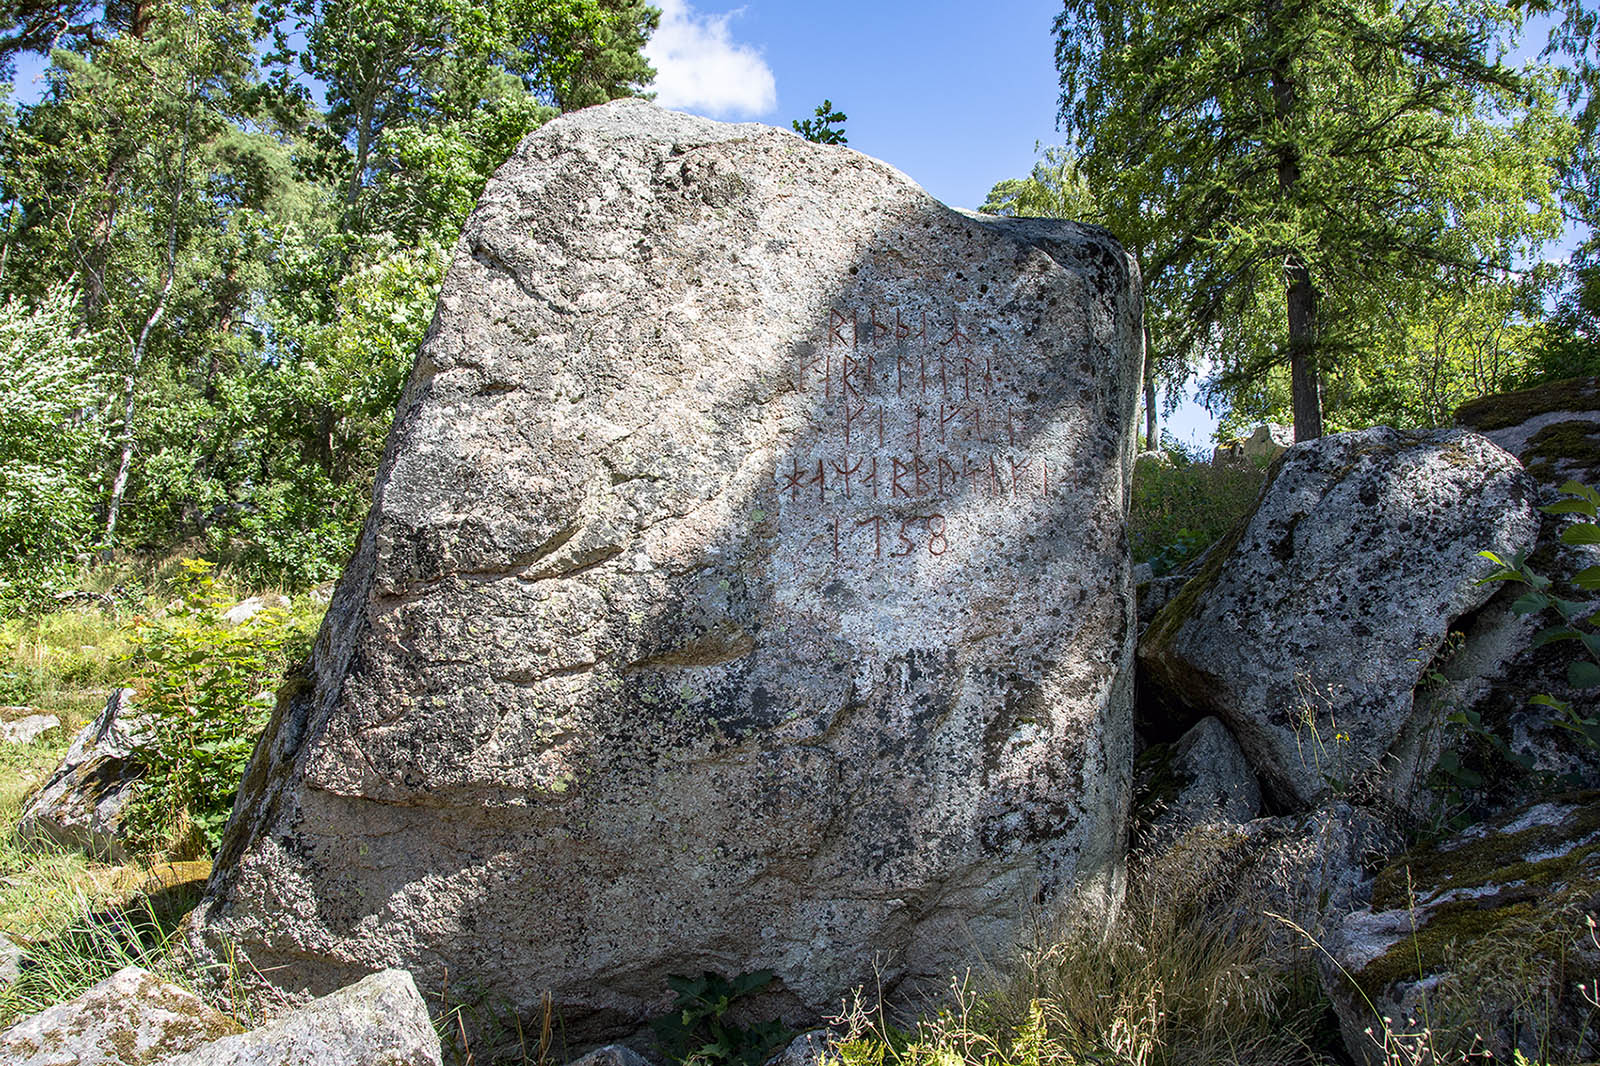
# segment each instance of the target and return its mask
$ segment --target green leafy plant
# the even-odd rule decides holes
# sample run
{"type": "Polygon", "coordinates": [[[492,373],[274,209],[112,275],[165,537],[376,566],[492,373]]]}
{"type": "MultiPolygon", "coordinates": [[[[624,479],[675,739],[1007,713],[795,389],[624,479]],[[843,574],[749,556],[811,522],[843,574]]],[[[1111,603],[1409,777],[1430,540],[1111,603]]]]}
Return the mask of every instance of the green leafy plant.
{"type": "MultiPolygon", "coordinates": [[[[1528,588],[1510,607],[1516,614],[1527,615],[1552,611],[1559,619],[1559,624],[1542,629],[1534,638],[1534,647],[1574,640],[1582,651],[1566,665],[1566,684],[1580,690],[1600,687],[1600,612],[1591,612],[1591,604],[1566,599],[1556,593],[1553,579],[1533,569],[1522,552],[1508,562],[1489,550],[1478,554],[1500,567],[1482,580],[1486,582],[1518,582],[1528,588]]],[[[1541,509],[1548,514],[1578,515],[1591,520],[1571,523],[1561,532],[1562,543],[1571,546],[1600,545],[1600,491],[1569,479],[1559,490],[1568,497],[1541,509]]],[[[1581,713],[1568,701],[1543,693],[1530,701],[1557,712],[1557,723],[1575,734],[1586,746],[1600,751],[1600,715],[1581,713]]],[[[1576,572],[1568,579],[1575,588],[1587,592],[1600,591],[1600,565],[1591,565],[1576,572]]]]}
{"type": "Polygon", "coordinates": [[[814,111],[814,117],[803,120],[794,120],[791,124],[795,132],[805,139],[814,143],[841,145],[848,144],[844,128],[847,117],[844,113],[835,110],[831,100],[826,99],[814,111]]]}
{"type": "Polygon", "coordinates": [[[727,1019],[735,1002],[763,990],[775,979],[772,971],[762,970],[727,978],[709,971],[695,978],[669,974],[668,986],[676,995],[672,1012],[650,1023],[665,1056],[670,1062],[706,1066],[758,1066],[792,1035],[777,1018],[742,1027],[727,1019]]]}
{"type": "Polygon", "coordinates": [[[125,818],[135,850],[150,854],[180,841],[187,825],[209,851],[218,846],[242,773],[270,712],[272,691],[292,648],[303,643],[306,635],[284,609],[267,607],[242,624],[230,626],[219,619],[225,600],[212,574],[213,563],[186,558],[182,600],[162,616],[137,620],[130,662],[139,675],[139,736],[133,752],[144,772],[125,818]]]}

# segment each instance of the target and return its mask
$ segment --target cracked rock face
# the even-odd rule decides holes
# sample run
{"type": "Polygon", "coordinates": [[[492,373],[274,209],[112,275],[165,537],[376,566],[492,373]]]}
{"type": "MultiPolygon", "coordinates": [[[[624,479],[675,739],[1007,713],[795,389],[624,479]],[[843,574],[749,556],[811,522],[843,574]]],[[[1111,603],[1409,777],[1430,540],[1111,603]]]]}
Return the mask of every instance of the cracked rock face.
{"type": "Polygon", "coordinates": [[[1436,757],[1442,713],[1413,696],[1455,622],[1493,596],[1497,586],[1479,583],[1494,567],[1476,554],[1487,549],[1507,559],[1532,546],[1539,526],[1532,483],[1515,458],[1480,435],[1456,430],[1415,434],[1379,427],[1299,443],[1285,453],[1247,522],[1213,549],[1201,571],[1157,615],[1141,639],[1139,658],[1150,680],[1177,703],[1225,720],[1271,795],[1284,806],[1307,806],[1327,792],[1375,775],[1395,797],[1410,793],[1436,757]]]}
{"type": "Polygon", "coordinates": [[[334,598],[304,683],[285,695],[251,765],[192,938],[198,949],[304,996],[389,965],[411,969],[429,1002],[471,1002],[537,1033],[540,994],[548,990],[574,1047],[629,1033],[669,1004],[668,973],[776,971],[771,1007],[797,1023],[834,1011],[851,986],[880,980],[891,991],[943,986],[953,970],[1004,954],[1025,919],[1118,884],[1129,791],[1131,602],[1123,521],[1141,357],[1138,280],[1129,259],[1104,232],[1068,222],[983,219],[943,207],[893,169],[846,149],[812,145],[773,128],[716,124],[627,101],[562,117],[528,138],[489,184],[458,245],[431,330],[402,400],[359,548],[334,598]]]}

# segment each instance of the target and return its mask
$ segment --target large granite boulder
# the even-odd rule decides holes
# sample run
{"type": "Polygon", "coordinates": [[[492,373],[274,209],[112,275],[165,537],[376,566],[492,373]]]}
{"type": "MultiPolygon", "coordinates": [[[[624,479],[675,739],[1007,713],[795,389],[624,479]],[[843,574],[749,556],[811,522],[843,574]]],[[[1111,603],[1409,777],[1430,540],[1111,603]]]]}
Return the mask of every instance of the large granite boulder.
{"type": "Polygon", "coordinates": [[[1496,588],[1479,581],[1493,566],[1476,555],[1485,549],[1509,557],[1532,546],[1538,527],[1533,486],[1515,458],[1479,435],[1460,431],[1410,433],[1379,427],[1298,444],[1280,459],[1250,518],[1209,552],[1201,570],[1159,613],[1141,637],[1139,656],[1145,678],[1173,705],[1195,715],[1212,714],[1225,720],[1276,803],[1294,807],[1376,776],[1392,796],[1407,795],[1438,754],[1438,710],[1413,696],[1455,621],[1490,598],[1496,588]]]}
{"type": "Polygon", "coordinates": [[[27,801],[16,829],[24,841],[80,851],[99,860],[119,862],[127,858],[122,818],[142,770],[133,750],[144,734],[132,708],[136,690],[128,688],[113,690],[100,714],[78,733],[58,768],[27,801]]]}
{"type": "Polygon", "coordinates": [[[491,182],[465,228],[381,464],[373,509],[314,649],[308,681],[284,694],[249,769],[192,936],[196,950],[303,997],[388,965],[410,968],[427,993],[480,1001],[532,1032],[546,991],[574,1049],[633,1032],[669,1004],[668,973],[775,971],[766,1009],[799,1023],[833,1012],[851,986],[878,981],[893,996],[944,987],[953,971],[1006,954],[1022,921],[1118,890],[1130,791],[1132,603],[1124,526],[1141,358],[1139,285],[1132,262],[1103,231],[1068,222],[985,218],[949,210],[883,163],[761,126],[719,124],[628,100],[565,116],[526,139],[491,182]]]}
{"type": "Polygon", "coordinates": [[[1401,856],[1377,874],[1368,905],[1352,911],[1330,929],[1320,970],[1350,1052],[1357,1062],[1436,1061],[1416,1053],[1425,1047],[1447,1062],[1470,1050],[1492,1053],[1493,1061],[1511,1061],[1517,1051],[1537,1062],[1592,1062],[1600,1047],[1594,1023],[1600,950],[1592,920],[1600,897],[1600,793],[1554,797],[1401,856]]]}

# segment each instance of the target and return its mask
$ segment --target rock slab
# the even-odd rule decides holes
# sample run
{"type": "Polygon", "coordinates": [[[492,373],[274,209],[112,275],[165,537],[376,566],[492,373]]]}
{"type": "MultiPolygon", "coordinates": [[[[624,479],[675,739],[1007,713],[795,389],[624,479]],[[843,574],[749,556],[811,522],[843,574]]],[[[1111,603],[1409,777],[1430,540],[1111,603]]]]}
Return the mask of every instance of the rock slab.
{"type": "Polygon", "coordinates": [[[31,743],[47,733],[60,728],[61,722],[56,716],[47,714],[32,714],[15,720],[0,722],[0,742],[22,745],[31,743]]]}
{"type": "Polygon", "coordinates": [[[319,991],[386,965],[410,968],[422,986],[503,996],[529,1029],[548,990],[575,1046],[631,1035],[670,1004],[666,974],[776,972],[767,1008],[799,1024],[834,1011],[846,989],[872,980],[901,995],[1010,948],[1025,914],[1119,885],[1129,796],[1131,606],[1124,522],[1141,360],[1140,295],[1133,261],[1102,231],[1065,221],[992,219],[947,209],[886,164],[763,126],[719,124],[628,100],[561,117],[527,138],[490,183],[464,231],[385,452],[370,517],[315,645],[308,684],[283,698],[249,769],[196,926],[197,949],[222,959],[225,941],[295,995],[319,991]]]}
{"type": "Polygon", "coordinates": [[[1439,716],[1413,698],[1453,622],[1491,597],[1496,587],[1478,582],[1493,566],[1476,554],[1487,549],[1508,558],[1532,545],[1539,527],[1533,484],[1515,458],[1479,435],[1458,430],[1414,434],[1378,427],[1297,444],[1281,458],[1251,517],[1225,542],[1212,548],[1201,570],[1158,614],[1141,637],[1139,656],[1146,677],[1175,702],[1226,721],[1274,800],[1289,807],[1308,805],[1329,791],[1374,776],[1394,795],[1406,794],[1432,763],[1439,716]]]}
{"type": "Polygon", "coordinates": [[[132,751],[140,736],[137,719],[132,713],[134,689],[113,690],[102,712],[79,732],[57,770],[29,800],[19,820],[18,833],[22,839],[81,851],[94,858],[118,863],[127,857],[122,840],[122,816],[140,770],[132,751]]]}
{"type": "Polygon", "coordinates": [[[409,1066],[441,1066],[441,1046],[426,1005],[409,974],[399,970],[385,970],[329,995],[320,998],[254,1031],[219,1038],[191,1051],[166,1059],[161,1066],[409,1066]]]}
{"type": "Polygon", "coordinates": [[[162,1062],[220,1037],[239,1032],[239,1025],[231,1018],[207,1006],[200,998],[136,966],[122,969],[79,996],[31,1015],[0,1035],[0,1063],[4,1066],[137,1066],[162,1062]]]}
{"type": "Polygon", "coordinates": [[[1445,1061],[1468,1050],[1492,1052],[1493,1061],[1512,1061],[1518,1051],[1530,1061],[1592,1061],[1600,1046],[1593,1024],[1594,1011],[1580,984],[1592,994],[1600,956],[1591,919],[1600,891],[1600,793],[1588,792],[1552,798],[1512,812],[1396,859],[1377,874],[1368,906],[1350,912],[1330,930],[1320,970],[1348,1049],[1357,1062],[1416,1061],[1410,1052],[1426,1043],[1445,1061]]]}

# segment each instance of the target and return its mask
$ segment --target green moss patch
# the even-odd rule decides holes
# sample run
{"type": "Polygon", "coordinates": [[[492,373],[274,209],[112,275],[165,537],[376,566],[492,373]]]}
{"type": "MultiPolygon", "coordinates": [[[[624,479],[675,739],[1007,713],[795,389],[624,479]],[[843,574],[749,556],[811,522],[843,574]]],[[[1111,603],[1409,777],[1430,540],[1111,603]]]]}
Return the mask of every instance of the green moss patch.
{"type": "Polygon", "coordinates": [[[1600,426],[1590,421],[1570,421],[1547,426],[1533,435],[1522,455],[1528,473],[1542,481],[1558,484],[1570,477],[1588,472],[1591,480],[1593,471],[1600,470],[1600,426]]]}
{"type": "MultiPolygon", "coordinates": [[[[1490,832],[1486,837],[1450,848],[1437,845],[1415,850],[1388,866],[1376,877],[1371,905],[1374,911],[1402,909],[1450,890],[1517,882],[1553,886],[1581,875],[1600,844],[1573,845],[1600,832],[1600,792],[1565,795],[1551,802],[1575,807],[1568,819],[1559,825],[1533,826],[1516,833],[1490,832]],[[1555,855],[1541,861],[1530,861],[1530,856],[1555,855]]],[[[1497,827],[1514,824],[1515,816],[1502,819],[1497,827]]]]}
{"type": "Polygon", "coordinates": [[[1454,418],[1457,425],[1483,432],[1515,426],[1541,414],[1566,410],[1600,410],[1600,378],[1573,378],[1542,384],[1528,389],[1493,395],[1469,402],[1457,408],[1454,418]]]}
{"type": "Polygon", "coordinates": [[[1353,975],[1356,983],[1369,999],[1376,1001],[1391,987],[1401,982],[1412,981],[1447,971],[1470,946],[1511,926],[1535,921],[1538,916],[1536,903],[1527,900],[1500,907],[1485,907],[1475,900],[1461,900],[1431,908],[1426,915],[1418,915],[1418,927],[1414,935],[1401,937],[1392,948],[1353,975]]]}

